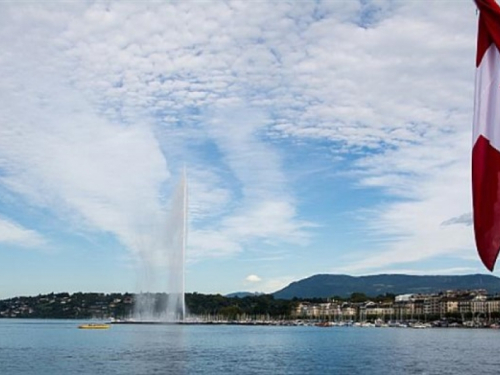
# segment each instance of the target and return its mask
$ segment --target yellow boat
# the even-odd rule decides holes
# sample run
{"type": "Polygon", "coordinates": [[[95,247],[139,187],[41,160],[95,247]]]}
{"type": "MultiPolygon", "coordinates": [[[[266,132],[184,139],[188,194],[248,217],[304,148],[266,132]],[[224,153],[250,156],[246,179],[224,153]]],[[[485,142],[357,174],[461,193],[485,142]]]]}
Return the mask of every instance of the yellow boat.
{"type": "Polygon", "coordinates": [[[79,329],[106,329],[110,328],[110,325],[108,324],[94,323],[90,323],[88,324],[83,324],[78,326],[79,329]]]}

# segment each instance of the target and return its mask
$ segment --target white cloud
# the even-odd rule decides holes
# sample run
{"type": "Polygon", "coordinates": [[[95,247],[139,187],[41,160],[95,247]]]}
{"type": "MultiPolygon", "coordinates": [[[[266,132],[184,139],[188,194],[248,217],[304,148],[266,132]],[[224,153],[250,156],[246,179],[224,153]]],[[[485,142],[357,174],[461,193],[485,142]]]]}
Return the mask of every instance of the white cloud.
{"type": "Polygon", "coordinates": [[[250,275],[248,275],[245,279],[245,281],[252,283],[256,283],[261,281],[262,280],[259,276],[252,274],[250,275]]]}
{"type": "Polygon", "coordinates": [[[23,227],[16,223],[4,218],[0,218],[0,243],[8,245],[12,245],[31,248],[43,248],[46,246],[47,242],[43,235],[33,230],[28,229],[23,227]]]}

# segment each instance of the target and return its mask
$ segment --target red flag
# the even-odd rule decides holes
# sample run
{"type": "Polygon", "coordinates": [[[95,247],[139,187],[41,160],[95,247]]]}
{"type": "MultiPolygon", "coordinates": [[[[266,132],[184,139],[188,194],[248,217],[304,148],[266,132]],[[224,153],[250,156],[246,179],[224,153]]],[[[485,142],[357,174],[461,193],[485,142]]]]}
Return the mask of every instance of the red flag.
{"type": "Polygon", "coordinates": [[[473,211],[475,238],[477,249],[480,257],[485,266],[492,272],[500,249],[500,51],[500,7],[495,0],[475,0],[480,13],[479,17],[476,64],[476,73],[473,134],[472,169],[473,211]]]}

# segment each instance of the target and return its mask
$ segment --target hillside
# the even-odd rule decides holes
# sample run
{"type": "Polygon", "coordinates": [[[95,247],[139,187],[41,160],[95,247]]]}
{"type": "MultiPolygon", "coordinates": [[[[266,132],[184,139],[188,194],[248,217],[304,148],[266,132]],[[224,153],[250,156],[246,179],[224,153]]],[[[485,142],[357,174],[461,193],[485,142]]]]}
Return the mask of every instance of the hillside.
{"type": "Polygon", "coordinates": [[[500,293],[500,278],[490,275],[480,274],[452,276],[419,276],[399,274],[385,274],[355,277],[346,275],[319,274],[293,283],[273,294],[275,298],[283,299],[302,298],[311,298],[315,297],[326,298],[334,296],[347,297],[356,292],[364,293],[369,296],[375,296],[388,293],[401,294],[433,293],[445,290],[456,289],[485,289],[491,294],[500,293]]]}
{"type": "Polygon", "coordinates": [[[240,292],[235,292],[225,295],[225,297],[230,298],[241,298],[258,296],[262,295],[265,293],[256,292],[238,291],[240,292]]]}

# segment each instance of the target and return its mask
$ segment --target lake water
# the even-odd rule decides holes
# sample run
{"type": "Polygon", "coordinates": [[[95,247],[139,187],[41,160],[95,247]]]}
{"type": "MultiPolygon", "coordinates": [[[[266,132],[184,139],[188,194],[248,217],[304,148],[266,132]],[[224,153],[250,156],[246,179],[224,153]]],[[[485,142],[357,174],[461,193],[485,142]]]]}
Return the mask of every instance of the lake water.
{"type": "Polygon", "coordinates": [[[500,374],[500,330],[486,329],[420,329],[336,327],[332,328],[300,327],[193,325],[115,325],[107,330],[78,330],[76,321],[0,319],[0,375],[33,374],[39,375],[78,374],[313,374],[454,374],[500,374]]]}

